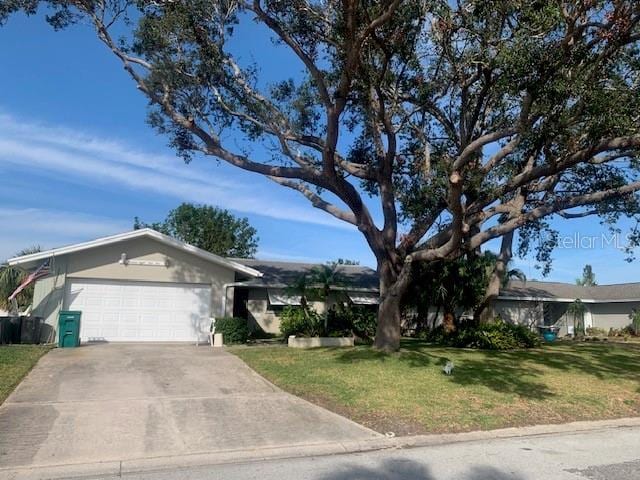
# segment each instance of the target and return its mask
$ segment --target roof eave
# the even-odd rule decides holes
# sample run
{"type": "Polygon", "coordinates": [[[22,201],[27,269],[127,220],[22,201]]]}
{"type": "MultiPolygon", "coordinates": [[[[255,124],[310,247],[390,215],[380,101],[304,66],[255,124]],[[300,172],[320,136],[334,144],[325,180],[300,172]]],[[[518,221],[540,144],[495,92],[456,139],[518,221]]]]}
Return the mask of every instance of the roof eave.
{"type": "Polygon", "coordinates": [[[151,229],[140,229],[97,239],[85,242],[18,257],[11,258],[7,262],[10,266],[22,265],[53,257],[65,255],[88,249],[94,248],[140,237],[148,237],[153,238],[165,244],[187,252],[216,264],[230,268],[256,278],[262,277],[262,273],[252,268],[224,258],[175,239],[151,229]]]}

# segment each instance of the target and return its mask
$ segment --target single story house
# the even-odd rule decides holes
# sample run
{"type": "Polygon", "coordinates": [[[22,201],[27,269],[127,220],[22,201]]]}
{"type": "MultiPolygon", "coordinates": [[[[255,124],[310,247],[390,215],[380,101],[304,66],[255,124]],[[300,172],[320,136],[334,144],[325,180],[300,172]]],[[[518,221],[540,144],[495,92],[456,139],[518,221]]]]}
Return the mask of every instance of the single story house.
{"type": "MultiPolygon", "coordinates": [[[[304,274],[309,274],[316,264],[221,257],[149,229],[142,229],[10,259],[8,263],[32,271],[46,264],[47,275],[38,279],[35,285],[32,314],[44,318],[43,341],[56,341],[59,310],[82,310],[80,341],[206,341],[212,318],[230,316],[245,318],[253,329],[259,328],[269,333],[279,333],[281,311],[287,305],[300,305],[300,296],[291,293],[289,287],[304,274]]],[[[510,321],[526,325],[533,329],[541,325],[560,327],[560,335],[573,333],[573,317],[567,311],[570,304],[580,298],[585,308],[585,327],[596,327],[607,331],[611,328],[620,329],[630,324],[629,314],[640,307],[640,283],[586,287],[556,282],[514,281],[501,291],[493,306],[494,314],[510,321]]],[[[338,274],[343,281],[332,288],[328,300],[310,299],[312,306],[320,312],[339,301],[375,307],[378,301],[378,277],[372,268],[354,265],[340,265],[338,274]]]]}
{"type": "Polygon", "coordinates": [[[640,309],[640,283],[633,283],[609,285],[583,286],[558,282],[522,281],[511,281],[507,287],[502,289],[498,298],[493,305],[494,313],[505,319],[534,328],[541,325],[560,327],[560,335],[573,334],[574,319],[572,314],[568,312],[570,305],[578,299],[582,302],[584,309],[584,328],[598,328],[607,332],[611,329],[621,329],[631,324],[629,316],[633,310],[640,309]]]}
{"type": "MultiPolygon", "coordinates": [[[[44,318],[43,341],[55,341],[59,310],[82,310],[80,336],[82,341],[206,341],[213,317],[236,316],[246,318],[254,328],[260,327],[266,331],[275,333],[279,331],[278,313],[286,305],[299,303],[299,297],[290,295],[287,288],[299,276],[313,268],[311,264],[223,258],[150,229],[142,229],[10,259],[8,263],[33,271],[48,261],[48,273],[35,283],[32,315],[44,318]]],[[[377,300],[377,279],[375,270],[359,266],[340,266],[340,276],[345,278],[344,286],[332,288],[330,303],[341,297],[357,304],[375,304],[377,300]]]]}

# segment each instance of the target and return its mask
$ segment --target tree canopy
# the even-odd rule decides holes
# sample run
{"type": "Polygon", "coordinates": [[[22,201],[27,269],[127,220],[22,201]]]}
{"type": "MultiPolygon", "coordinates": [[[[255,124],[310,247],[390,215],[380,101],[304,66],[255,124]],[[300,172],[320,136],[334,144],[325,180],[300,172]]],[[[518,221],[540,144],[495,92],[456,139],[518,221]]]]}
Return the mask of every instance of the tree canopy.
{"type": "Polygon", "coordinates": [[[596,285],[596,277],[591,265],[587,264],[584,268],[581,278],[576,279],[576,284],[583,286],[592,286],[596,285]]]}
{"type": "Polygon", "coordinates": [[[92,24],[98,37],[120,62],[140,92],[150,101],[149,121],[186,160],[199,153],[264,176],[285,187],[296,190],[314,206],[359,229],[377,260],[381,295],[376,347],[387,350],[398,348],[400,335],[400,302],[411,282],[412,264],[437,262],[466,255],[489,241],[520,228],[524,248],[550,228],[549,218],[597,216],[611,226],[621,215],[638,216],[640,77],[640,3],[635,0],[383,0],[379,1],[335,0],[201,0],[179,1],[112,0],[6,0],[0,7],[0,22],[18,9],[33,14],[41,3],[49,8],[48,21],[57,29],[81,20],[92,24]],[[266,33],[297,62],[278,70],[282,78],[268,82],[261,72],[272,56],[259,54],[252,63],[234,53],[234,39],[252,25],[266,33]],[[230,139],[231,134],[243,135],[242,146],[230,139]]]}
{"type": "Polygon", "coordinates": [[[207,205],[196,205],[189,203],[183,203],[175,209],[171,210],[164,221],[148,224],[141,221],[136,217],[134,221],[134,229],[138,229],[148,227],[202,249],[221,256],[244,258],[251,258],[256,254],[258,243],[257,231],[249,223],[248,218],[237,218],[226,210],[207,205]]]}

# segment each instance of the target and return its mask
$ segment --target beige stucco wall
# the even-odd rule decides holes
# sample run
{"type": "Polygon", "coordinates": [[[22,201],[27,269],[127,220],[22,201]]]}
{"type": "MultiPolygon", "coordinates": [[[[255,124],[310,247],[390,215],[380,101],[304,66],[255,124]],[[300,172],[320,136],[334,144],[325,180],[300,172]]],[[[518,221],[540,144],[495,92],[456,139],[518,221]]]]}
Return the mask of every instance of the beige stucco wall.
{"type": "MultiPolygon", "coordinates": [[[[268,333],[280,334],[280,318],[279,314],[283,308],[274,308],[270,307],[268,297],[268,292],[266,288],[253,288],[249,290],[247,304],[249,327],[256,329],[258,326],[268,333]]],[[[336,294],[330,294],[327,303],[319,300],[313,301],[309,301],[309,306],[319,313],[323,313],[329,308],[334,305],[338,299],[336,294]]]]}
{"type": "MultiPolygon", "coordinates": [[[[73,278],[159,282],[194,283],[211,285],[211,316],[223,316],[222,307],[223,286],[234,281],[235,273],[232,269],[212,263],[183,251],[149,238],[139,238],[95,248],[59,257],[54,260],[54,274],[39,280],[36,284],[34,294],[34,315],[42,316],[49,327],[46,340],[55,339],[55,331],[59,309],[66,308],[63,301],[66,286],[73,278]],[[168,260],[168,266],[126,265],[118,263],[122,253],[126,253],[128,260],[147,260],[163,262],[168,260]]],[[[227,305],[233,305],[232,289],[228,289],[227,305]]]]}
{"type": "Polygon", "coordinates": [[[640,309],[640,302],[622,302],[620,303],[614,303],[594,304],[590,305],[594,327],[601,328],[608,332],[609,328],[620,329],[632,324],[629,316],[633,309],[640,309]]]}
{"type": "Polygon", "coordinates": [[[58,313],[62,307],[64,299],[66,271],[67,267],[65,257],[54,258],[51,263],[51,270],[52,274],[37,281],[34,287],[33,306],[33,315],[43,317],[45,323],[41,331],[41,341],[47,343],[56,341],[58,313]]]}
{"type": "Polygon", "coordinates": [[[507,300],[499,299],[494,302],[494,312],[496,316],[500,316],[504,320],[523,325],[533,327],[543,322],[543,308],[541,302],[526,302],[514,300],[507,300]]]}

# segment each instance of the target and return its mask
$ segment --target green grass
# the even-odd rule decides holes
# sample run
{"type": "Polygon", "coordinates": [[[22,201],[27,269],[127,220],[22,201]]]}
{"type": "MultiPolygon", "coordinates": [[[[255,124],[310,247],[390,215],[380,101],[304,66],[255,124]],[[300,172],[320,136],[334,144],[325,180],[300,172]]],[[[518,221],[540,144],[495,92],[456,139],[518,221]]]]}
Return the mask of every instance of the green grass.
{"type": "Polygon", "coordinates": [[[418,341],[404,341],[400,353],[385,355],[370,348],[301,350],[279,347],[233,348],[232,352],[265,377],[283,389],[333,410],[381,432],[393,431],[397,434],[413,434],[431,432],[451,432],[631,416],[640,415],[640,345],[574,343],[559,343],[532,350],[497,352],[437,347],[418,341]],[[456,366],[452,376],[443,375],[442,367],[449,358],[456,366]]]}
{"type": "Polygon", "coordinates": [[[52,347],[48,346],[32,345],[2,345],[0,348],[0,403],[1,405],[4,401],[44,354],[48,352],[52,347]]]}

